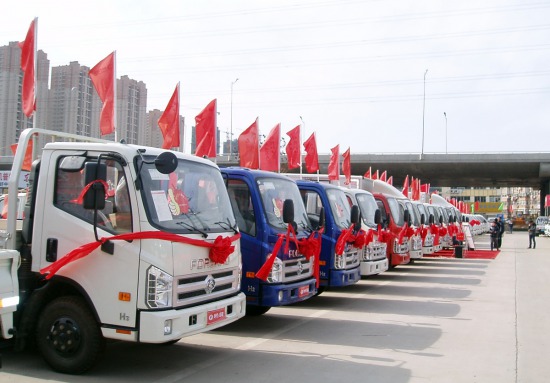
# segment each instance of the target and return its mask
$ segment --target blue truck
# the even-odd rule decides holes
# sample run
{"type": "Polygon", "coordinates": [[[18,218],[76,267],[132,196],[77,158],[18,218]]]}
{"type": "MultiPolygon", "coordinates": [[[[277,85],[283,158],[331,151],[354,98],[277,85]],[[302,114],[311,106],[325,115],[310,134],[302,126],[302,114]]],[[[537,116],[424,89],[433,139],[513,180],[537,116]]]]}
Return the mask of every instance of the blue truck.
{"type": "Polygon", "coordinates": [[[312,248],[316,241],[314,232],[309,221],[296,183],[287,177],[276,173],[237,167],[230,167],[220,169],[225,179],[232,207],[241,236],[240,242],[243,268],[241,288],[246,296],[246,315],[261,315],[267,312],[271,307],[291,304],[305,300],[317,294],[318,265],[315,260],[316,256],[302,249],[312,248]],[[263,277],[259,271],[267,271],[263,277]]]}
{"type": "Polygon", "coordinates": [[[305,180],[296,180],[297,184],[303,199],[310,222],[314,228],[323,227],[320,261],[320,283],[319,292],[331,287],[340,287],[354,284],[361,279],[360,268],[360,248],[355,247],[351,241],[346,241],[342,252],[338,251],[337,246],[342,234],[354,227],[352,235],[355,235],[360,228],[360,218],[358,206],[350,206],[342,189],[335,185],[305,180]]]}

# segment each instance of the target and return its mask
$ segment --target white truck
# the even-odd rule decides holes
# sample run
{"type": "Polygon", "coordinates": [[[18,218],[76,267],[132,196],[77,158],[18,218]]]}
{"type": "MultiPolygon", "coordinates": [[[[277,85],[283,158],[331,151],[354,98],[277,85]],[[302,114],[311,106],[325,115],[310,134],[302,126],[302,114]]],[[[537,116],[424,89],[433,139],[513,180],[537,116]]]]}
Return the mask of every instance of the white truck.
{"type": "Polygon", "coordinates": [[[1,342],[11,342],[16,349],[22,349],[32,338],[48,364],[57,371],[74,374],[83,373],[92,367],[102,355],[105,339],[164,344],[174,343],[183,337],[211,330],[232,322],[245,315],[245,296],[240,290],[242,264],[238,230],[224,182],[218,167],[209,160],[160,149],[101,140],[38,129],[29,129],[21,132],[8,187],[8,219],[0,221],[0,306],[1,342]],[[16,220],[17,182],[28,142],[35,134],[52,136],[73,142],[52,142],[45,145],[40,159],[33,162],[23,220],[16,220]]]}

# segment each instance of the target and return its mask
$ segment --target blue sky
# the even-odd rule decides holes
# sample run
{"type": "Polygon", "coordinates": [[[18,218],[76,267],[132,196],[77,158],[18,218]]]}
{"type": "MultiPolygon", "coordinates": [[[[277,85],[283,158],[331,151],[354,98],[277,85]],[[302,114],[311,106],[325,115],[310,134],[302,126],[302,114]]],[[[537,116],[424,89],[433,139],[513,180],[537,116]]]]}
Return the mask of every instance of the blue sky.
{"type": "Polygon", "coordinates": [[[72,61],[91,67],[112,51],[117,50],[117,74],[146,82],[148,90],[148,109],[164,109],[177,83],[181,84],[182,111],[188,133],[195,117],[214,97],[218,100],[218,124],[225,139],[232,129],[235,138],[259,116],[261,133],[266,135],[277,123],[281,123],[283,134],[302,122],[305,126],[304,139],[316,131],[319,153],[329,153],[331,147],[340,144],[341,152],[350,147],[352,153],[421,152],[424,132],[424,153],[524,151],[548,151],[550,114],[550,2],[536,0],[436,1],[369,0],[185,1],[32,1],[12,2],[0,15],[0,45],[23,40],[31,20],[38,16],[38,47],[47,53],[52,66],[65,65],[72,61]]]}

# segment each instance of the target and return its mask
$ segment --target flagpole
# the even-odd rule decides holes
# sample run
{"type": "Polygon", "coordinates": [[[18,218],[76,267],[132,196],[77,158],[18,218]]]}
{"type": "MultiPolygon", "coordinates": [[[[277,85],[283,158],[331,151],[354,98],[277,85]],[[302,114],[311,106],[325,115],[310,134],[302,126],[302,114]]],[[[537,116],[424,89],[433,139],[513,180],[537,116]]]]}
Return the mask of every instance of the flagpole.
{"type": "Polygon", "coordinates": [[[300,120],[302,121],[302,125],[300,130],[299,141],[299,146],[300,152],[299,150],[300,156],[300,179],[302,179],[302,141],[303,143],[302,135],[304,134],[305,130],[305,122],[302,117],[303,116],[299,116],[300,120]]]}
{"type": "MultiPolygon", "coordinates": [[[[177,118],[179,130],[178,134],[179,134],[181,138],[180,143],[180,147],[178,148],[183,154],[184,152],[185,144],[185,140],[184,127],[179,126],[181,122],[180,113],[180,81],[178,81],[177,86],[177,118]]],[[[185,125],[185,121],[184,119],[184,123],[185,125]]]]}
{"type": "Polygon", "coordinates": [[[117,125],[118,127],[117,120],[117,92],[116,71],[116,51],[117,50],[113,51],[114,56],[113,59],[113,77],[114,75],[113,82],[113,101],[114,125],[115,123],[114,130],[114,141],[118,143],[117,125]]]}
{"type": "MultiPolygon", "coordinates": [[[[37,72],[37,58],[38,60],[37,51],[37,41],[38,21],[38,17],[35,17],[34,22],[34,38],[33,57],[34,55],[33,64],[33,68],[34,66],[33,72],[34,94],[34,98],[33,102],[36,106],[36,100],[38,91],[37,72]]],[[[37,139],[36,140],[36,135],[32,135],[32,145],[33,143],[31,158],[34,160],[37,147],[36,143],[37,139]]],[[[37,120],[36,115],[38,111],[37,107],[32,116],[33,120],[33,128],[37,128],[37,120]]]]}

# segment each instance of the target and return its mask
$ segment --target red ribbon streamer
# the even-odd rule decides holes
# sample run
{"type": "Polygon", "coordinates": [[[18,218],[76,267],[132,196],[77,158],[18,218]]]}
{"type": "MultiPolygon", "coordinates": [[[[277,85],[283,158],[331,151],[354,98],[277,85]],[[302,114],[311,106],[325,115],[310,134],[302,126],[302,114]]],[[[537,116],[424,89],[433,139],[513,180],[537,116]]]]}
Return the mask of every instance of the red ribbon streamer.
{"type": "Polygon", "coordinates": [[[238,233],[231,237],[224,237],[218,236],[213,243],[202,240],[194,239],[185,237],[175,234],[157,231],[146,231],[144,232],[139,232],[122,234],[109,237],[100,238],[100,240],[83,245],[73,250],[61,258],[50,265],[40,270],[40,274],[47,274],[45,278],[48,279],[52,278],[59,269],[68,264],[84,257],[88,255],[107,241],[118,240],[151,239],[156,239],[188,244],[196,246],[210,248],[209,256],[212,261],[219,264],[225,263],[230,254],[234,251],[234,246],[230,244],[239,239],[241,235],[238,233]]]}
{"type": "Polygon", "coordinates": [[[82,204],[84,196],[91,187],[96,183],[101,183],[105,191],[105,199],[107,199],[108,195],[108,191],[109,187],[106,181],[98,179],[99,180],[96,180],[92,181],[85,186],[79,195],[76,199],[71,200],[71,202],[75,203],[82,204]]]}

